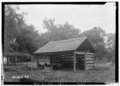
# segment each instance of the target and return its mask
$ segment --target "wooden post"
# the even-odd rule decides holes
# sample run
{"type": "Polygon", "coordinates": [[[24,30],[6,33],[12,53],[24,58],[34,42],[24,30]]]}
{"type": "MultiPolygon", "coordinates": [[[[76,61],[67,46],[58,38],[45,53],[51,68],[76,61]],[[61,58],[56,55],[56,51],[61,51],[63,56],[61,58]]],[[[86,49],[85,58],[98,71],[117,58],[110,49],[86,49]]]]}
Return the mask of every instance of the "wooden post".
{"type": "Polygon", "coordinates": [[[23,65],[23,58],[21,58],[22,62],[21,62],[23,65]]]}
{"type": "Polygon", "coordinates": [[[73,61],[73,69],[75,73],[76,70],[76,56],[74,52],[73,61]]]}
{"type": "Polygon", "coordinates": [[[7,59],[7,65],[8,63],[8,57],[6,57],[7,59]]]}
{"type": "Polygon", "coordinates": [[[7,59],[7,65],[9,62],[8,61],[8,57],[6,57],[7,59]]]}
{"type": "Polygon", "coordinates": [[[17,57],[15,55],[15,65],[17,62],[17,57]]]}
{"type": "Polygon", "coordinates": [[[8,64],[10,64],[10,58],[8,56],[8,64]]]}
{"type": "Polygon", "coordinates": [[[46,65],[44,64],[46,64],[45,60],[45,56],[43,56],[43,57],[44,69],[46,72],[46,65]]]}
{"type": "Polygon", "coordinates": [[[17,55],[16,58],[16,65],[18,61],[17,55]]]}
{"type": "Polygon", "coordinates": [[[88,53],[85,53],[84,56],[84,70],[86,70],[86,54],[88,53]]]}
{"type": "Polygon", "coordinates": [[[39,56],[37,54],[36,56],[37,68],[39,68],[39,56]]]}

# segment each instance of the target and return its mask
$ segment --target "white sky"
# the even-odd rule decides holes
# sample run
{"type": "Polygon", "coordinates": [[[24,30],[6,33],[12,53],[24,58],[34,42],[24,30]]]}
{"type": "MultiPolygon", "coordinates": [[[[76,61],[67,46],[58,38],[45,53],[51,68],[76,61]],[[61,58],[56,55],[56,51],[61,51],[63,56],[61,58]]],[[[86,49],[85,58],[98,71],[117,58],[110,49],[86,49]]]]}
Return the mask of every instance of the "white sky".
{"type": "Polygon", "coordinates": [[[58,24],[64,24],[66,21],[82,31],[84,31],[92,28],[96,26],[96,27],[100,27],[106,31],[108,33],[115,33],[115,3],[108,3],[104,5],[44,5],[40,4],[32,5],[19,5],[21,11],[28,13],[29,14],[25,16],[25,19],[28,24],[30,24],[34,25],[35,28],[41,33],[45,31],[42,24],[44,19],[46,18],[49,19],[55,19],[55,23],[58,24]]]}

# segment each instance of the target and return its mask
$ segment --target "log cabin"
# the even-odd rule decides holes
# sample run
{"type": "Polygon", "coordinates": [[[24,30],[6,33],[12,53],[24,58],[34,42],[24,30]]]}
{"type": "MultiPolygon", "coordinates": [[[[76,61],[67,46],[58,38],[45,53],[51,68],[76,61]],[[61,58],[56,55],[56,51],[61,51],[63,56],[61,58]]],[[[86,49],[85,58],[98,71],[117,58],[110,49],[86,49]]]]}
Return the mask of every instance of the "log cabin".
{"type": "Polygon", "coordinates": [[[38,62],[41,59],[43,59],[45,62],[46,58],[48,62],[53,65],[53,69],[60,68],[72,68],[75,72],[77,69],[82,70],[87,70],[93,68],[94,64],[94,49],[91,43],[88,39],[87,37],[79,37],[81,38],[76,38],[63,40],[55,41],[51,41],[46,44],[42,47],[40,48],[36,51],[33,53],[36,55],[37,59],[38,62]]]}

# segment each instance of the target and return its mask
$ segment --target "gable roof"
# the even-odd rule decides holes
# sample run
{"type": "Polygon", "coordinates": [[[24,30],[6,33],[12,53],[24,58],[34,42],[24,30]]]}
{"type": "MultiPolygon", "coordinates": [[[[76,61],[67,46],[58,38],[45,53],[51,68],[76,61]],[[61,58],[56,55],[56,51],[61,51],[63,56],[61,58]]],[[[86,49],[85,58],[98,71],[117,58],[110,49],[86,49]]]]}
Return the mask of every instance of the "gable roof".
{"type": "Polygon", "coordinates": [[[54,41],[52,41],[48,43],[42,47],[40,48],[36,51],[35,50],[35,54],[40,53],[54,52],[68,51],[72,50],[76,50],[87,38],[88,37],[79,37],[81,38],[76,38],[64,40],[54,41]]]}

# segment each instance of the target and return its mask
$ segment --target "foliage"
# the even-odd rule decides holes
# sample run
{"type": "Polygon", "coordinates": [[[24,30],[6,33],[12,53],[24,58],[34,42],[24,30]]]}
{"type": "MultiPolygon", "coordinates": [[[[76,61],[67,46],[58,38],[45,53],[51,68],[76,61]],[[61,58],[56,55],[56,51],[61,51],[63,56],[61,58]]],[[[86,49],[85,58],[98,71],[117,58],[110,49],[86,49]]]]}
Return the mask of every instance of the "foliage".
{"type": "Polygon", "coordinates": [[[79,30],[77,29],[72,25],[68,24],[68,22],[64,23],[66,24],[60,25],[61,24],[57,25],[56,25],[54,21],[56,21],[51,19],[47,20],[45,19],[43,22],[46,30],[47,28],[48,32],[49,33],[45,33],[49,35],[47,36],[53,39],[50,40],[58,40],[72,38],[77,37],[79,33],[79,30]]]}
{"type": "Polygon", "coordinates": [[[97,56],[100,60],[101,59],[105,56],[106,52],[105,44],[104,39],[106,33],[103,31],[105,30],[103,30],[99,27],[93,27],[95,28],[82,32],[80,35],[80,37],[83,36],[89,37],[88,38],[93,45],[93,47],[95,48],[96,58],[97,56]]]}
{"type": "Polygon", "coordinates": [[[107,34],[107,39],[106,46],[108,51],[107,58],[108,60],[112,60],[114,63],[115,59],[115,34],[111,33],[107,34]]]}
{"type": "Polygon", "coordinates": [[[17,36],[16,41],[19,45],[20,47],[19,48],[19,52],[27,52],[32,54],[36,49],[36,46],[33,38],[35,38],[38,34],[35,30],[34,32],[35,28],[31,25],[32,26],[27,26],[26,24],[25,28],[22,28],[20,34],[17,36]]]}
{"type": "Polygon", "coordinates": [[[17,36],[18,33],[19,35],[19,31],[18,22],[16,22],[20,20],[20,16],[22,15],[17,15],[14,9],[9,5],[5,5],[5,9],[4,12],[5,10],[4,21],[5,19],[4,28],[4,44],[3,42],[4,46],[4,52],[9,52],[14,49],[10,49],[13,47],[9,47],[12,45],[10,44],[14,45],[13,41],[11,44],[11,40],[12,42],[17,36]]]}
{"type": "Polygon", "coordinates": [[[95,49],[96,57],[100,58],[98,59],[102,59],[106,57],[108,58],[106,59],[112,60],[110,59],[114,60],[115,54],[115,34],[109,34],[105,33],[105,32],[102,28],[98,27],[94,27],[93,29],[88,30],[81,33],[80,34],[80,30],[67,22],[64,24],[56,24],[54,19],[44,19],[43,22],[44,29],[48,30],[47,31],[47,32],[40,34],[39,35],[37,31],[35,31],[36,28],[32,25],[28,25],[25,23],[24,16],[26,14],[18,13],[15,11],[19,9],[14,9],[14,7],[10,5],[5,5],[5,10],[4,8],[5,13],[4,18],[4,43],[3,41],[4,49],[4,53],[16,52],[25,53],[33,54],[35,50],[36,50],[40,47],[41,47],[50,41],[60,40],[74,38],[84,36],[88,37],[88,38],[91,42],[93,45],[95,49]],[[107,36],[107,40],[105,39],[107,36]]]}
{"type": "Polygon", "coordinates": [[[4,28],[4,53],[17,52],[26,52],[31,54],[36,50],[35,46],[36,47],[34,43],[34,39],[32,38],[36,38],[34,37],[38,36],[38,34],[35,30],[35,28],[31,25],[27,25],[24,20],[24,14],[16,13],[16,8],[15,10],[14,6],[9,5],[5,5],[5,11],[4,9],[5,13],[4,18],[5,19],[4,28]]]}
{"type": "Polygon", "coordinates": [[[70,24],[66,22],[65,24],[58,24],[60,25],[55,24],[55,20],[51,19],[46,20],[48,19],[44,19],[43,23],[44,27],[47,31],[47,32],[41,34],[37,37],[35,39],[36,44],[37,42],[37,46],[41,47],[42,46],[49,42],[50,41],[60,40],[74,38],[79,36],[79,33],[80,31],[72,25],[70,25],[70,24]]]}

